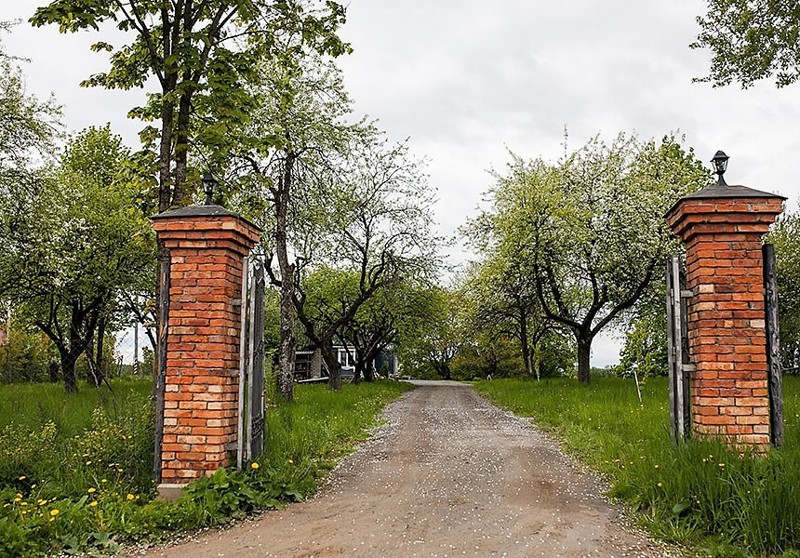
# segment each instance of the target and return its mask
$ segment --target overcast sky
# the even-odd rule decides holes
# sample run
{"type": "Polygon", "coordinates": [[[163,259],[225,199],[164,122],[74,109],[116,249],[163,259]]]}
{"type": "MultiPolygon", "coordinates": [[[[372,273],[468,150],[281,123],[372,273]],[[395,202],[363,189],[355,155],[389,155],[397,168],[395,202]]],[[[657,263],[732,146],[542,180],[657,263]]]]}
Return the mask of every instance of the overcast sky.
{"type": "MultiPolygon", "coordinates": [[[[563,0],[554,3],[525,0],[352,0],[348,6],[348,22],[342,32],[355,51],[340,62],[357,114],[369,114],[395,140],[410,138],[414,152],[429,159],[430,184],[438,191],[437,215],[441,234],[450,235],[473,214],[492,181],[486,169],[502,169],[508,160],[507,149],[529,158],[541,156],[555,161],[563,151],[564,126],[569,129],[569,146],[576,149],[596,134],[608,139],[620,132],[637,132],[642,138],[660,137],[672,131],[682,133],[701,159],[708,161],[719,148],[732,157],[726,177],[729,182],[787,195],[789,211],[797,211],[799,187],[794,163],[800,150],[800,91],[796,85],[779,90],[769,81],[745,91],[735,86],[719,89],[691,81],[707,74],[710,53],[688,49],[698,31],[695,17],[705,10],[704,0],[563,0]]],[[[31,59],[24,67],[29,92],[45,97],[52,92],[64,107],[65,125],[73,131],[111,121],[112,128],[134,146],[139,125],[124,116],[142,94],[79,88],[79,81],[107,66],[105,56],[87,50],[97,34],[59,35],[55,28],[33,29],[25,22],[2,39],[7,52],[31,59]]],[[[41,2],[33,0],[4,0],[0,6],[0,20],[27,19],[41,2]]],[[[616,362],[619,342],[607,336],[595,341],[593,365],[616,362]]],[[[470,256],[456,249],[457,260],[470,256]]]]}

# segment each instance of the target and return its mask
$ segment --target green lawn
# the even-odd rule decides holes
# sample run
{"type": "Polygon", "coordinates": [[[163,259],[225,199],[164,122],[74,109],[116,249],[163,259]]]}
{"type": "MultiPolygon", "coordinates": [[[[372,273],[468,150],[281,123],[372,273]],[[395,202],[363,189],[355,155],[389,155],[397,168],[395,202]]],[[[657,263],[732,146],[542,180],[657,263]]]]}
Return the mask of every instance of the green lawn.
{"type": "Polygon", "coordinates": [[[669,434],[668,389],[665,378],[648,379],[643,386],[643,403],[639,404],[633,380],[597,379],[589,387],[567,379],[535,381],[499,380],[477,383],[476,388],[495,402],[519,415],[533,417],[535,423],[556,435],[567,450],[603,473],[612,484],[611,495],[625,501],[638,511],[644,525],[656,536],[666,540],[689,545],[702,556],[800,556],[800,406],[800,378],[786,378],[784,388],[786,443],[782,450],[770,452],[766,458],[741,457],[716,443],[691,441],[678,447],[671,442],[669,434]]]}
{"type": "Polygon", "coordinates": [[[309,497],[316,489],[318,480],[375,425],[379,412],[392,400],[413,386],[389,381],[349,386],[334,394],[323,385],[295,387],[295,401],[268,409],[264,456],[241,471],[220,470],[212,477],[196,482],[175,502],[156,501],[152,476],[154,416],[149,379],[113,380],[111,390],[82,386],[77,396],[66,396],[61,386],[48,384],[0,386],[0,556],[32,557],[64,551],[112,552],[120,541],[159,540],[173,532],[220,524],[256,511],[309,497]]]}

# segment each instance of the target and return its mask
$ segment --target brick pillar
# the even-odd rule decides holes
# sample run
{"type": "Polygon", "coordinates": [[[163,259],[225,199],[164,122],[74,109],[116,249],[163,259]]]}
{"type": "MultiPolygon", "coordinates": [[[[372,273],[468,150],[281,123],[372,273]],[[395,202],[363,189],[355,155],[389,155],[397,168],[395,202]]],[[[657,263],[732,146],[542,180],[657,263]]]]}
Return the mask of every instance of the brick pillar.
{"type": "Polygon", "coordinates": [[[156,215],[152,221],[159,240],[170,253],[169,317],[168,322],[162,444],[161,449],[161,482],[158,492],[167,497],[175,496],[182,486],[231,463],[237,438],[239,363],[241,304],[236,302],[241,298],[243,259],[259,239],[259,229],[239,216],[215,205],[189,207],[156,215]]]}
{"type": "Polygon", "coordinates": [[[762,237],[782,209],[783,197],[739,186],[728,186],[723,183],[713,185],[681,199],[667,214],[668,225],[686,247],[686,287],[694,294],[688,303],[689,352],[696,369],[692,374],[690,383],[692,428],[696,434],[722,437],[733,447],[751,446],[758,451],[766,450],[770,442],[769,427],[768,371],[767,363],[762,252],[762,237]]]}

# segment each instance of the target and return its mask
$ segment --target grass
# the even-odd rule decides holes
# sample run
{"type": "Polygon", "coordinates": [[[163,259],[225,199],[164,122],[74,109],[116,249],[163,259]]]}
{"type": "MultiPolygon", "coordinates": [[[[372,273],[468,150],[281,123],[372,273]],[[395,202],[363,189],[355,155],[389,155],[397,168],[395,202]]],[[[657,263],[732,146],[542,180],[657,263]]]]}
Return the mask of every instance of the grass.
{"type": "Polygon", "coordinates": [[[153,419],[149,380],[115,380],[111,391],[83,386],[78,396],[66,396],[58,385],[2,386],[0,413],[0,556],[38,556],[60,552],[112,553],[121,541],[160,540],[171,532],[221,524],[261,509],[279,507],[285,502],[301,500],[314,493],[318,481],[355,443],[367,436],[383,406],[412,386],[404,383],[384,382],[347,386],[339,393],[330,393],[325,386],[297,386],[294,402],[268,409],[264,456],[241,471],[219,470],[215,475],[192,484],[176,502],[156,501],[152,475],[153,419]]]}
{"type": "Polygon", "coordinates": [[[498,380],[476,384],[476,388],[497,403],[519,415],[532,417],[537,425],[555,434],[569,451],[604,474],[611,483],[611,496],[621,499],[639,511],[642,522],[655,536],[668,541],[689,545],[702,556],[771,556],[800,557],[800,379],[787,378],[784,385],[786,443],[784,449],[770,452],[766,458],[743,457],[718,443],[693,440],[676,447],[670,440],[667,386],[665,378],[648,379],[643,388],[643,403],[639,405],[633,380],[609,378],[597,380],[587,387],[572,380],[547,380],[540,382],[517,380],[498,380]]]}
{"type": "Polygon", "coordinates": [[[80,434],[90,426],[93,411],[100,407],[112,414],[122,409],[131,398],[138,399],[145,398],[150,394],[152,384],[149,378],[128,377],[111,380],[111,389],[106,388],[96,389],[83,382],[79,385],[79,393],[66,397],[62,384],[0,384],[0,428],[12,423],[20,426],[38,428],[49,422],[53,423],[61,435],[72,436],[80,434]]]}

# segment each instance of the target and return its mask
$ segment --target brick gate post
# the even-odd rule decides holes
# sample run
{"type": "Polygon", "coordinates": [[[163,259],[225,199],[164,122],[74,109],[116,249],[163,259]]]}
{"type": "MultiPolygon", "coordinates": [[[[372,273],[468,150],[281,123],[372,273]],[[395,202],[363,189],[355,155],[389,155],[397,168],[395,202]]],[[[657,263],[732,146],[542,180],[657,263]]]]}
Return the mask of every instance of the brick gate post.
{"type": "Polygon", "coordinates": [[[161,483],[158,488],[161,496],[174,497],[188,483],[231,463],[237,440],[239,362],[241,311],[241,289],[244,257],[259,240],[260,229],[243,218],[217,205],[188,207],[159,214],[151,219],[159,240],[169,252],[169,300],[163,418],[163,434],[161,442],[161,483]]]}
{"type": "Polygon", "coordinates": [[[768,382],[762,253],[762,237],[782,211],[783,197],[741,186],[726,185],[720,172],[720,182],[680,199],[667,214],[667,222],[673,233],[681,239],[686,249],[686,285],[693,295],[688,302],[689,354],[695,367],[690,380],[692,430],[699,435],[720,437],[734,447],[752,447],[757,451],[765,451],[770,444],[768,382]]]}

